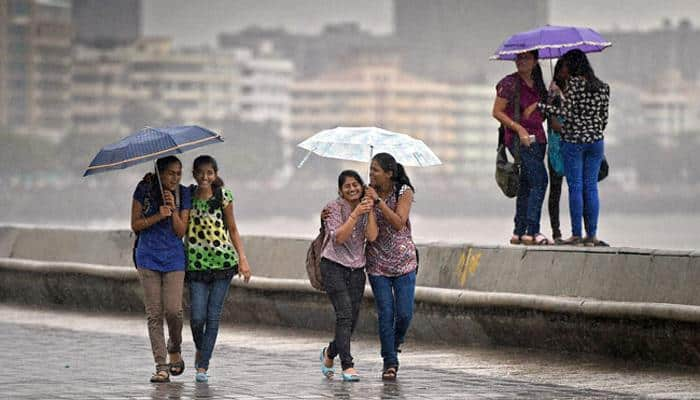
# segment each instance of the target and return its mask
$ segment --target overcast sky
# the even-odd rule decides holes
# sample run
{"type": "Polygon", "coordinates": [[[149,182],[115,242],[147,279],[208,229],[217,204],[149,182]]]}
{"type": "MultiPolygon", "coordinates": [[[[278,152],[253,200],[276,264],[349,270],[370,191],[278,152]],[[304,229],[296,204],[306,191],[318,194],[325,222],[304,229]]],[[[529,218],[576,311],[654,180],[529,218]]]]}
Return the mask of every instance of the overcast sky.
{"type": "MultiPolygon", "coordinates": [[[[250,25],[269,27],[282,27],[295,32],[316,33],[327,23],[357,21],[364,29],[379,33],[389,33],[392,29],[392,0],[203,0],[199,1],[185,0],[143,0],[143,30],[145,35],[162,35],[175,37],[177,45],[215,44],[216,33],[238,31],[250,25]]],[[[648,29],[660,26],[662,19],[667,17],[675,24],[682,18],[688,18],[694,26],[700,26],[700,0],[550,0],[550,24],[588,26],[599,30],[624,29],[648,29]]]]}

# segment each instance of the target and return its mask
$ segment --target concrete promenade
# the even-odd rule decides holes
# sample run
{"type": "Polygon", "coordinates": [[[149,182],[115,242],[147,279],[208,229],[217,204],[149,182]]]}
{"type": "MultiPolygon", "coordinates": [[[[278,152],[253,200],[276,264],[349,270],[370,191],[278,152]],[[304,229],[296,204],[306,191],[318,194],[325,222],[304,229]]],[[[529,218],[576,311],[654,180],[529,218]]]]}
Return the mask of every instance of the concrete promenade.
{"type": "Polygon", "coordinates": [[[5,366],[0,377],[0,398],[5,399],[397,399],[689,399],[700,398],[700,382],[695,369],[611,360],[599,357],[500,347],[496,348],[438,345],[409,341],[402,352],[399,379],[392,383],[383,383],[379,378],[381,363],[378,353],[378,340],[373,336],[362,336],[353,341],[353,352],[363,380],[358,383],[344,383],[337,379],[329,381],[321,376],[318,366],[318,353],[329,335],[312,331],[229,324],[222,327],[210,371],[209,384],[195,384],[191,366],[193,351],[189,327],[185,325],[183,352],[188,367],[184,374],[168,384],[148,384],[152,366],[144,316],[128,314],[82,313],[0,305],[0,352],[5,366]]]}

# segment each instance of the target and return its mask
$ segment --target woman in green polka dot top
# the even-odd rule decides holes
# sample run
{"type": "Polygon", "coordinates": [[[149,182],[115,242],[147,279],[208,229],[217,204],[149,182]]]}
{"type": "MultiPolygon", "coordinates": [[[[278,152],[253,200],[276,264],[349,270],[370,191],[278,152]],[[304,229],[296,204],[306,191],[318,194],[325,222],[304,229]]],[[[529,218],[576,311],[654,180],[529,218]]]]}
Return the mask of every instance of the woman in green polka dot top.
{"type": "Polygon", "coordinates": [[[219,321],[223,307],[233,276],[238,273],[246,283],[250,280],[251,272],[234,218],[232,193],[218,176],[218,167],[215,159],[207,154],[194,159],[193,174],[197,184],[192,186],[192,205],[186,239],[187,265],[186,278],[189,288],[191,310],[190,315],[190,323],[196,348],[195,368],[197,369],[196,381],[201,382],[209,381],[207,372],[218,332],[219,321]]]}

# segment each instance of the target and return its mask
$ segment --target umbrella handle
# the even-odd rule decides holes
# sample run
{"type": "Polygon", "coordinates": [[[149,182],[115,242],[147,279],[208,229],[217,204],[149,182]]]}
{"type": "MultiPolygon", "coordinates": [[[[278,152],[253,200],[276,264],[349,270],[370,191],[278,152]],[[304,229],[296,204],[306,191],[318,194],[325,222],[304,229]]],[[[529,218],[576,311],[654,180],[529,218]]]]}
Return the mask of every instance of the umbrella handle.
{"type": "Polygon", "coordinates": [[[163,204],[165,204],[164,194],[162,184],[161,179],[158,168],[157,164],[157,160],[154,160],[154,164],[157,178],[159,187],[161,194],[163,204]]]}
{"type": "Polygon", "coordinates": [[[375,146],[371,145],[370,146],[369,163],[367,179],[367,185],[369,185],[370,180],[371,164],[374,153],[373,154],[374,147],[375,146]]]}

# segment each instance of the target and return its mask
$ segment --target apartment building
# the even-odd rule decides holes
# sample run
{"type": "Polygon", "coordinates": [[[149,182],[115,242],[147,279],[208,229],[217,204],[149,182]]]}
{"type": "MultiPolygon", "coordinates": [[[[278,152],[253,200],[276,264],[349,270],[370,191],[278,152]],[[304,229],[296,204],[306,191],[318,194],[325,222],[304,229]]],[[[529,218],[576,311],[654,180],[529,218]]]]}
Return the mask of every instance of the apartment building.
{"type": "Polygon", "coordinates": [[[476,180],[492,180],[493,159],[495,153],[497,125],[490,115],[493,98],[493,88],[476,85],[452,85],[430,81],[403,72],[396,63],[360,65],[321,76],[315,79],[297,82],[292,86],[291,140],[296,143],[321,130],[341,126],[377,126],[406,134],[424,141],[443,160],[444,166],[415,171],[420,174],[428,174],[441,184],[463,185],[465,177],[476,180]]]}
{"type": "Polygon", "coordinates": [[[0,124],[16,132],[37,134],[57,138],[65,134],[71,123],[70,110],[70,92],[72,59],[71,52],[73,29],[71,18],[71,2],[67,0],[0,0],[0,90],[0,124]]]}

